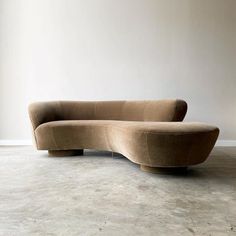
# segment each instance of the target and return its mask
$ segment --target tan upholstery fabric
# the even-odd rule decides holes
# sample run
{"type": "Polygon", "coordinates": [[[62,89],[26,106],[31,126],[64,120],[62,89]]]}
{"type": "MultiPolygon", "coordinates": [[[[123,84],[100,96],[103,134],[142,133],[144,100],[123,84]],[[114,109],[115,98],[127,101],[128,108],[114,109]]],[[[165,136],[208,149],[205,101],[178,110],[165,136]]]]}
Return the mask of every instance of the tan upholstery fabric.
{"type": "Polygon", "coordinates": [[[185,101],[179,100],[162,100],[158,101],[100,101],[96,102],[74,101],[66,101],[44,102],[38,102],[34,103],[29,106],[29,113],[32,124],[34,129],[41,124],[46,122],[58,120],[110,120],[143,121],[182,121],[187,111],[187,105],[185,101]]]}
{"type": "Polygon", "coordinates": [[[155,167],[173,167],[186,166],[201,163],[207,158],[215,143],[219,133],[219,129],[215,127],[200,123],[188,123],[178,122],[183,120],[187,110],[187,104],[181,100],[165,100],[161,101],[130,101],[94,102],[71,102],[67,101],[55,102],[43,102],[30,105],[29,110],[37,146],[41,150],[69,150],[90,148],[88,149],[108,150],[121,153],[132,161],[138,164],[155,167]]]}

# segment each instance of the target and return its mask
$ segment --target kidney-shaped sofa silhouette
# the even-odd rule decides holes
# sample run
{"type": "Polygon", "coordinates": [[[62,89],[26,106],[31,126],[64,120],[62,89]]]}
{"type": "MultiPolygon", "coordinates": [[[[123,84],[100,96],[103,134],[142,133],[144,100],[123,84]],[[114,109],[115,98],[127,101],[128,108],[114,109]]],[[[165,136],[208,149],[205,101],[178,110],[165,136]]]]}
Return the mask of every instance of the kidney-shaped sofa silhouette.
{"type": "Polygon", "coordinates": [[[187,111],[187,105],[185,101],[181,100],[157,100],[155,101],[64,101],[38,102],[34,103],[29,106],[29,113],[33,129],[33,134],[37,149],[42,150],[48,150],[49,154],[55,156],[60,156],[79,155],[83,154],[83,149],[89,149],[106,150],[120,153],[126,157],[131,161],[140,165],[142,170],[152,172],[158,172],[164,170],[182,170],[189,166],[201,163],[206,160],[216,141],[220,130],[217,127],[197,122],[181,122],[184,118],[187,111]]]}

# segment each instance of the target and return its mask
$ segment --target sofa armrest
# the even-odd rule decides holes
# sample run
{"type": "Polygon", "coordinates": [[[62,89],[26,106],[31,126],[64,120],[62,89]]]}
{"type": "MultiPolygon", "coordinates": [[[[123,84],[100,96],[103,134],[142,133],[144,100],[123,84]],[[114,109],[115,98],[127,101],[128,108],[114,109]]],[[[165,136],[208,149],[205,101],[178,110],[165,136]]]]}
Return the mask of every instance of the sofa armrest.
{"type": "Polygon", "coordinates": [[[61,119],[61,105],[59,101],[54,101],[52,102],[36,102],[29,105],[28,109],[31,122],[33,130],[34,130],[41,124],[52,121],[59,120],[61,119]]]}
{"type": "Polygon", "coordinates": [[[179,99],[177,99],[175,103],[176,103],[175,106],[175,110],[174,115],[172,121],[183,121],[184,118],[187,112],[188,107],[187,103],[183,100],[179,99]]]}

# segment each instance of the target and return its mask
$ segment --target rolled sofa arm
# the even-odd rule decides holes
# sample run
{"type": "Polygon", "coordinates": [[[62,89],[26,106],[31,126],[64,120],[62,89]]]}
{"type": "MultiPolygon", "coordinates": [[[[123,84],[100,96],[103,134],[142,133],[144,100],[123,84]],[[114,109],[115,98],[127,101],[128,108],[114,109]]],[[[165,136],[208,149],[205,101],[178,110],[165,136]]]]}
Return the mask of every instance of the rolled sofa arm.
{"type": "Polygon", "coordinates": [[[60,101],[54,101],[52,102],[36,102],[29,105],[28,109],[31,122],[33,130],[34,130],[41,124],[52,121],[59,120],[61,119],[61,105],[60,101]]]}
{"type": "Polygon", "coordinates": [[[178,99],[177,98],[175,106],[175,110],[174,115],[172,121],[183,121],[184,118],[187,112],[188,107],[187,103],[184,100],[178,99]]]}

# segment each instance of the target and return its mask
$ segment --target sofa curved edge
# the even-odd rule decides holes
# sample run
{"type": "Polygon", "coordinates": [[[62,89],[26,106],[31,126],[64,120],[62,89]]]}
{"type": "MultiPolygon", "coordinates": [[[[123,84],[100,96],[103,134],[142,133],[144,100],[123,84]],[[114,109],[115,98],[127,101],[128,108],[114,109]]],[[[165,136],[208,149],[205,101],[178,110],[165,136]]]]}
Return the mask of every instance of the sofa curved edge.
{"type": "Polygon", "coordinates": [[[41,102],[34,102],[29,104],[28,107],[28,112],[31,123],[33,130],[34,130],[40,125],[44,123],[61,119],[61,101],[45,101],[41,102]]]}
{"type": "Polygon", "coordinates": [[[183,121],[187,113],[188,107],[188,105],[186,101],[182,99],[176,99],[176,103],[174,115],[172,120],[175,121],[183,121]]]}
{"type": "MultiPolygon", "coordinates": [[[[212,131],[208,132],[206,136],[202,135],[199,136],[194,139],[193,144],[188,145],[188,144],[182,147],[178,147],[183,151],[174,149],[179,146],[176,140],[183,138],[184,137],[176,136],[177,139],[173,141],[173,145],[167,142],[164,146],[164,148],[159,151],[158,147],[160,147],[162,143],[153,144],[154,150],[152,150],[150,155],[150,150],[148,150],[148,156],[144,156],[139,150],[146,149],[150,149],[150,145],[143,145],[141,141],[137,140],[133,147],[132,145],[126,145],[122,146],[122,144],[111,146],[105,145],[80,145],[76,143],[67,147],[63,147],[63,149],[60,145],[50,146],[45,146],[47,145],[37,147],[38,150],[46,150],[50,152],[57,151],[65,151],[87,149],[102,150],[120,153],[132,162],[136,164],[145,166],[150,167],[165,168],[170,167],[176,168],[177,167],[183,167],[197,165],[206,161],[215,144],[219,134],[219,128],[215,127],[212,131]],[[177,152],[180,157],[172,160],[176,152],[177,152]],[[199,151],[201,153],[196,155],[195,151],[199,151]],[[136,148],[138,145],[142,149],[136,148]],[[196,141],[199,137],[200,141],[196,141]],[[191,157],[195,157],[192,160],[191,157]]],[[[49,133],[49,137],[52,138],[53,137],[49,133]]],[[[186,135],[185,140],[189,140],[186,135]]],[[[126,143],[126,139],[124,138],[124,143],[126,143]]],[[[123,139],[123,137],[119,138],[123,139]]]]}

